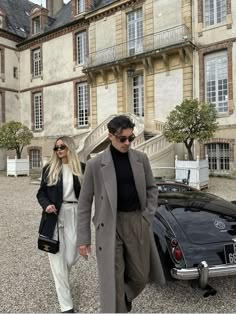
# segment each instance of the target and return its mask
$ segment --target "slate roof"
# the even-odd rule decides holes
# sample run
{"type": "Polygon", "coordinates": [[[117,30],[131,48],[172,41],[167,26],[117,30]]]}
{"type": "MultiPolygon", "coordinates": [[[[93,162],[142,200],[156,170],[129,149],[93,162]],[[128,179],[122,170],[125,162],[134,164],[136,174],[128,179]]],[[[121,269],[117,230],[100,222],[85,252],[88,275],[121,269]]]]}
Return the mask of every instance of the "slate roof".
{"type": "MultiPolygon", "coordinates": [[[[18,36],[23,40],[28,38],[30,34],[30,17],[29,15],[31,10],[35,4],[28,0],[0,0],[0,8],[5,12],[6,16],[6,29],[8,32],[18,36]]],[[[54,16],[48,18],[48,26],[45,30],[45,33],[68,24],[73,21],[71,14],[72,10],[72,2],[70,1],[64,5],[60,11],[54,16]]],[[[90,9],[91,11],[99,9],[119,0],[93,0],[90,9]]]]}
{"type": "Polygon", "coordinates": [[[96,10],[106,6],[107,5],[108,5],[114,2],[116,2],[119,0],[93,0],[91,4],[91,8],[89,9],[94,10],[96,10]]]}
{"type": "Polygon", "coordinates": [[[71,22],[72,20],[72,13],[71,15],[72,9],[72,3],[71,1],[69,2],[63,6],[61,10],[54,16],[53,15],[54,20],[52,24],[51,24],[47,30],[48,31],[52,30],[67,24],[71,22]]]}
{"type": "Polygon", "coordinates": [[[32,8],[35,4],[27,0],[0,0],[0,8],[2,8],[6,15],[6,30],[15,35],[19,36],[23,38],[27,38],[30,32],[30,23],[29,14],[32,8]]]}

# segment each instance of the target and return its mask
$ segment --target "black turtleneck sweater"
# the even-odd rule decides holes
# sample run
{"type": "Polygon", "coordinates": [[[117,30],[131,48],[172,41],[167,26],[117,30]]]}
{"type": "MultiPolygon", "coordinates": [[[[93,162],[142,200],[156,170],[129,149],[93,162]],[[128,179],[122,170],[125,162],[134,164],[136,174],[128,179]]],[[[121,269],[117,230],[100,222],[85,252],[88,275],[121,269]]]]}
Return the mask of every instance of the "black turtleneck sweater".
{"type": "Polygon", "coordinates": [[[117,211],[131,211],[135,210],[140,209],[140,203],[137,191],[135,185],[132,169],[130,163],[128,156],[128,153],[122,153],[118,151],[115,147],[111,145],[110,147],[113,160],[115,168],[117,181],[117,211]]]}

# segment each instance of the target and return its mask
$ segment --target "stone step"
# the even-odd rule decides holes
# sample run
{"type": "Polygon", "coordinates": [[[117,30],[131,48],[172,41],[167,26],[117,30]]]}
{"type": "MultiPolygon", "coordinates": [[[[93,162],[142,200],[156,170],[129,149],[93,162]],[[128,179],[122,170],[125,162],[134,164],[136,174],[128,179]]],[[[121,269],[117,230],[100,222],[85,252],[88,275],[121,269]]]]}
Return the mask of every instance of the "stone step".
{"type": "Polygon", "coordinates": [[[144,132],[144,137],[146,141],[155,136],[157,134],[155,134],[151,132],[144,132]]]}

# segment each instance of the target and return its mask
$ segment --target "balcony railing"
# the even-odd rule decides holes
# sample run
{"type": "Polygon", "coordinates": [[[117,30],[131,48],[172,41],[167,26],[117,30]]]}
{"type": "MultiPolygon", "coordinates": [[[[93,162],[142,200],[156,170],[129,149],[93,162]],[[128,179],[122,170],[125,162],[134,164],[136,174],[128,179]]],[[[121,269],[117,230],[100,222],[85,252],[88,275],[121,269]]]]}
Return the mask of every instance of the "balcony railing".
{"type": "Polygon", "coordinates": [[[97,51],[94,53],[89,54],[84,68],[94,67],[96,66],[113,62],[136,55],[153,51],[154,50],[158,50],[179,44],[190,41],[192,40],[190,31],[186,25],[180,25],[178,26],[145,36],[114,46],[101,50],[97,51]]]}

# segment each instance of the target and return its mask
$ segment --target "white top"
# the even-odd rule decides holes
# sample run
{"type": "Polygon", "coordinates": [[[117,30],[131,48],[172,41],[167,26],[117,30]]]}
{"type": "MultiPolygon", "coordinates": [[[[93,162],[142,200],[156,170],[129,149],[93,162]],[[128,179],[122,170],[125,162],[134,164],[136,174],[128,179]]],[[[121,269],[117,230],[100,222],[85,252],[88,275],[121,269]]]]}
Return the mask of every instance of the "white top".
{"type": "Polygon", "coordinates": [[[63,164],[62,172],[63,178],[63,200],[66,201],[77,201],[74,190],[73,181],[73,177],[72,172],[70,169],[68,164],[63,164]]]}

